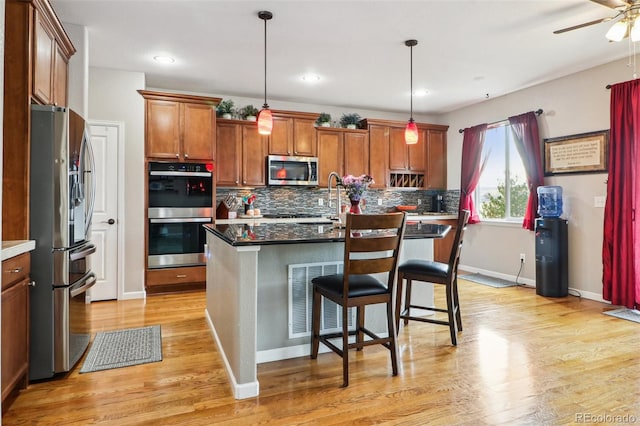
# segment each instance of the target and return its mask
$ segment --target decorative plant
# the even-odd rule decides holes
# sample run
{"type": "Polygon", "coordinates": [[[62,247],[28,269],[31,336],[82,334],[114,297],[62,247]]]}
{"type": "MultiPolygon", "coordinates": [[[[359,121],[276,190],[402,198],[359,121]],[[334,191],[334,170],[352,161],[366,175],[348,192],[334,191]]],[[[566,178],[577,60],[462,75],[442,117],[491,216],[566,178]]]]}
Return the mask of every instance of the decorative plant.
{"type": "Polygon", "coordinates": [[[244,118],[251,116],[257,117],[259,110],[252,105],[247,105],[239,110],[240,115],[244,118]]]}
{"type": "Polygon", "coordinates": [[[232,114],[234,111],[234,107],[235,105],[233,100],[229,99],[228,100],[224,100],[220,102],[216,109],[216,110],[219,115],[226,114],[232,114]]]}
{"type": "Polygon", "coordinates": [[[356,125],[360,122],[361,118],[360,114],[355,113],[352,113],[348,114],[343,114],[340,120],[340,122],[341,126],[346,127],[349,125],[356,125]]]}
{"type": "Polygon", "coordinates": [[[323,112],[319,115],[315,122],[316,125],[321,126],[323,122],[324,123],[330,123],[331,121],[331,115],[323,112]]]}

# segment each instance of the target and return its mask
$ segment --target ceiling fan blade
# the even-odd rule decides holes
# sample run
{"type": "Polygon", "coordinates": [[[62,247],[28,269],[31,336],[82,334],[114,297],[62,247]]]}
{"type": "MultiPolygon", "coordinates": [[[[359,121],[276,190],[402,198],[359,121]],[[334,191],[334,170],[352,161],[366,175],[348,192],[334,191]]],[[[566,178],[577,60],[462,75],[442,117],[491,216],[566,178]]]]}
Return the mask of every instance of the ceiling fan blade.
{"type": "Polygon", "coordinates": [[[615,0],[591,0],[591,1],[610,8],[615,9],[620,8],[624,8],[628,7],[632,5],[633,1],[615,0]]]}
{"type": "Polygon", "coordinates": [[[554,31],[552,32],[555,34],[559,34],[570,31],[589,26],[609,21],[613,19],[613,17],[606,17],[608,18],[604,18],[588,22],[573,26],[554,31]]]}

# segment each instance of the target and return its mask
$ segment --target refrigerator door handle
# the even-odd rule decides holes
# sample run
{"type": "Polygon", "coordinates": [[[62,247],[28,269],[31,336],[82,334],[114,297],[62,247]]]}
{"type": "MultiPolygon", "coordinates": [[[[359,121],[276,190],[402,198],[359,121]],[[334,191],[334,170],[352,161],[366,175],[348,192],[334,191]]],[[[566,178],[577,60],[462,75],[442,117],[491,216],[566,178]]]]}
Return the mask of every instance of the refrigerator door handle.
{"type": "Polygon", "coordinates": [[[91,254],[96,252],[96,246],[92,244],[87,245],[89,246],[85,246],[80,250],[71,252],[69,257],[71,261],[73,261],[84,258],[91,254]]]}
{"type": "Polygon", "coordinates": [[[95,273],[89,272],[82,278],[77,282],[83,284],[78,287],[70,289],[70,294],[71,298],[75,297],[80,294],[87,291],[88,289],[92,287],[96,284],[97,280],[95,273]]]}
{"type": "Polygon", "coordinates": [[[83,136],[83,145],[86,150],[89,162],[90,170],[82,170],[85,180],[88,174],[90,177],[90,191],[87,198],[88,200],[88,207],[85,216],[85,236],[88,236],[93,214],[94,212],[95,202],[96,184],[94,176],[95,164],[95,159],[93,150],[90,141],[90,136],[86,128],[85,128],[83,136]]]}

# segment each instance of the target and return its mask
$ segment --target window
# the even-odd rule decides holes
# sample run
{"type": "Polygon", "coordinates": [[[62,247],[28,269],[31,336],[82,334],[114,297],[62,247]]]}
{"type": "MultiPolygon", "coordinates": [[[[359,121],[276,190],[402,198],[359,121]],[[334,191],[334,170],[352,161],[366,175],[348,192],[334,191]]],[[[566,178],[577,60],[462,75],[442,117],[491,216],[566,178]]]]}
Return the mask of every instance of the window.
{"type": "Polygon", "coordinates": [[[475,202],[480,218],[486,220],[521,221],[525,212],[529,193],[524,166],[515,145],[513,133],[509,124],[488,128],[486,132],[482,158],[487,159],[475,192],[475,202]]]}

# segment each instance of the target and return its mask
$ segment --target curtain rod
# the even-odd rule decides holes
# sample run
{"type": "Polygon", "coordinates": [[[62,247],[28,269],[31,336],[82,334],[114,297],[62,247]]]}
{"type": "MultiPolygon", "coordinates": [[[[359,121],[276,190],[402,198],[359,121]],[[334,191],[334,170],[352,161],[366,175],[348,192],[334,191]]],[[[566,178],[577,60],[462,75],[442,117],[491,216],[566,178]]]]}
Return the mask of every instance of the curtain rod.
{"type": "MultiPolygon", "coordinates": [[[[543,109],[539,109],[535,111],[535,114],[539,116],[540,115],[543,113],[543,109]]],[[[501,120],[499,121],[493,122],[488,124],[488,126],[489,126],[500,123],[501,122],[506,120],[501,120]]],[[[464,133],[464,129],[459,129],[459,133],[464,133]]]]}

